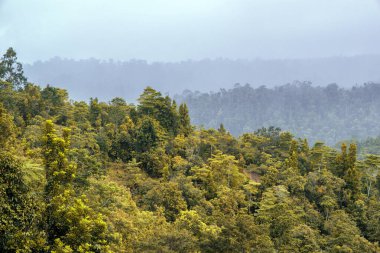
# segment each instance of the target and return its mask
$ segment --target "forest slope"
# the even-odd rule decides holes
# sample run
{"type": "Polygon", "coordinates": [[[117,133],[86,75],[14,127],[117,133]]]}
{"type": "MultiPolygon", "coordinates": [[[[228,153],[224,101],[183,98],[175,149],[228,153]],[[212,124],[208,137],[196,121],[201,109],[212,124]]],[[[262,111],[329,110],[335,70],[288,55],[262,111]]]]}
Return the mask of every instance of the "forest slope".
{"type": "Polygon", "coordinates": [[[336,84],[331,84],[325,87],[315,87],[308,83],[296,83],[273,88],[267,88],[263,86],[258,88],[253,88],[248,85],[243,86],[237,85],[233,89],[227,90],[222,89],[218,92],[212,93],[186,92],[180,96],[176,96],[175,100],[188,104],[193,125],[202,125],[207,128],[216,128],[222,123],[230,132],[236,136],[264,127],[275,126],[293,133],[298,137],[307,138],[310,142],[321,141],[333,145],[342,140],[353,139],[364,139],[371,136],[378,136],[380,132],[380,84],[370,83],[348,89],[339,88],[336,84]]]}
{"type": "Polygon", "coordinates": [[[236,138],[224,129],[197,129],[192,126],[186,104],[177,105],[174,100],[149,87],[140,95],[138,105],[128,104],[121,98],[115,98],[106,103],[93,98],[88,103],[70,100],[65,90],[50,86],[42,87],[27,82],[12,50],[8,50],[0,62],[0,218],[0,252],[95,252],[238,252],[260,252],[265,253],[284,252],[332,252],[379,253],[380,223],[380,156],[372,155],[358,161],[356,144],[342,144],[340,152],[319,142],[309,147],[307,140],[295,138],[291,133],[273,127],[263,128],[236,138]],[[250,181],[249,172],[255,179],[250,181]]]}

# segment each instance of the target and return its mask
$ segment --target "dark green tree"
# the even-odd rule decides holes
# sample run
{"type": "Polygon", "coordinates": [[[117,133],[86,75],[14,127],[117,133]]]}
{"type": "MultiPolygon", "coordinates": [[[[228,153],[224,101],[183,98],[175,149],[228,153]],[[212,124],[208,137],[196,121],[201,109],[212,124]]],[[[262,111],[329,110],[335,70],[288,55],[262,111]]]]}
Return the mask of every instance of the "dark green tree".
{"type": "Polygon", "coordinates": [[[152,118],[148,117],[144,117],[146,118],[143,118],[136,131],[136,151],[139,152],[145,152],[157,147],[162,137],[162,131],[158,122],[152,118]]]}
{"type": "Polygon", "coordinates": [[[179,132],[185,136],[187,136],[191,133],[192,129],[192,125],[191,127],[189,112],[186,104],[181,104],[179,107],[179,132]]]}
{"type": "Polygon", "coordinates": [[[144,89],[143,94],[138,98],[139,104],[137,108],[138,112],[141,116],[148,116],[157,120],[164,129],[171,135],[175,136],[178,132],[178,113],[176,109],[176,103],[167,96],[163,97],[160,92],[157,91],[150,87],[144,89]]]}
{"type": "Polygon", "coordinates": [[[29,188],[24,181],[24,175],[21,170],[21,165],[10,153],[6,152],[0,151],[0,252],[8,253],[15,252],[40,252],[45,246],[45,238],[43,230],[39,228],[41,221],[43,205],[36,197],[32,195],[29,188]]]}
{"type": "Polygon", "coordinates": [[[345,169],[343,178],[346,182],[345,191],[345,197],[348,202],[347,204],[351,204],[353,203],[358,199],[361,192],[361,173],[357,166],[356,165],[356,145],[354,144],[350,144],[349,153],[346,160],[347,164],[347,166],[345,169]]]}

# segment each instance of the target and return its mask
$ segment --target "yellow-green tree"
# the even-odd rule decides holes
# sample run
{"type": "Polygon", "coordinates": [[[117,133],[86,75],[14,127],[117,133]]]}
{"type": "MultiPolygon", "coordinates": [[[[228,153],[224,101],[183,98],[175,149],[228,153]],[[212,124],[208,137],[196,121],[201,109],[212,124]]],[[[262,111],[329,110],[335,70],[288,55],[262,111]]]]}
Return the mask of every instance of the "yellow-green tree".
{"type": "Polygon", "coordinates": [[[16,127],[13,122],[13,117],[9,114],[7,112],[1,103],[0,104],[0,145],[3,149],[7,149],[9,148],[8,143],[13,140],[15,136],[16,127]]]}
{"type": "Polygon", "coordinates": [[[67,157],[67,153],[70,146],[69,136],[70,130],[66,128],[63,131],[63,136],[59,137],[56,133],[53,122],[48,120],[45,124],[43,140],[44,144],[43,153],[47,184],[45,188],[46,212],[46,230],[49,244],[53,252],[98,252],[107,250],[107,225],[103,220],[101,215],[95,212],[86,204],[87,200],[86,196],[81,196],[77,197],[73,188],[73,182],[76,166],[68,161],[67,157]]]}

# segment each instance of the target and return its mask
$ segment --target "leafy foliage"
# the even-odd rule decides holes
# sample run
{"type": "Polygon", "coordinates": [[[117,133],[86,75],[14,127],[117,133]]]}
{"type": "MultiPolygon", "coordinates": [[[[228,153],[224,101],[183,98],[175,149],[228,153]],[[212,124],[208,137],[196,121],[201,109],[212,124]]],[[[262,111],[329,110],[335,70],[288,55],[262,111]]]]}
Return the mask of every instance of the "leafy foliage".
{"type": "Polygon", "coordinates": [[[363,155],[363,145],[359,144],[359,157],[356,144],[342,144],[340,152],[319,142],[310,147],[306,139],[297,139],[290,133],[274,127],[262,128],[235,138],[221,125],[218,130],[191,127],[187,106],[183,103],[177,108],[176,102],[149,87],[142,94],[138,105],[129,104],[120,97],[106,103],[91,98],[90,103],[70,101],[65,90],[50,86],[43,88],[29,83],[15,90],[9,82],[1,79],[0,108],[0,227],[0,252],[275,252],[380,252],[380,205],[380,161],[377,155],[363,155]]]}

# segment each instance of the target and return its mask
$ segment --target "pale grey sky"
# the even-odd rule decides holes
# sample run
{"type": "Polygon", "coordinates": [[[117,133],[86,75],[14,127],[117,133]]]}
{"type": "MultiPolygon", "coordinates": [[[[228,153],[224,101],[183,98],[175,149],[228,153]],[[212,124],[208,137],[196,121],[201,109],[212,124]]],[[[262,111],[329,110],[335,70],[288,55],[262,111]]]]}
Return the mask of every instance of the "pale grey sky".
{"type": "Polygon", "coordinates": [[[30,62],[40,59],[44,60],[56,56],[79,59],[93,57],[103,59],[111,58],[125,60],[134,58],[152,61],[177,61],[191,59],[214,58],[222,57],[235,59],[274,58],[301,58],[369,54],[380,54],[380,2],[376,0],[132,0],[0,0],[0,50],[4,51],[9,46],[15,47],[21,61],[30,62]]]}

